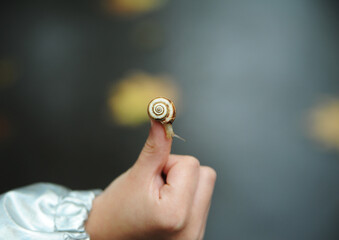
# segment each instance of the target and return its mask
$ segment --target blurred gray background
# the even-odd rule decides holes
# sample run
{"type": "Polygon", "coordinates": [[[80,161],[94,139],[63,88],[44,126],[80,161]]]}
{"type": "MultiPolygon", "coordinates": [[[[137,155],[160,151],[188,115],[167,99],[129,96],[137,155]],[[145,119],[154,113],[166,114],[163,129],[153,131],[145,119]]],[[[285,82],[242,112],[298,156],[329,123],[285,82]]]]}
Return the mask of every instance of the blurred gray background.
{"type": "Polygon", "coordinates": [[[335,123],[324,138],[311,137],[313,127],[321,130],[328,126],[326,118],[339,125],[335,111],[326,111],[326,98],[339,99],[339,6],[336,1],[254,0],[211,0],[163,1],[161,6],[139,12],[105,9],[106,5],[99,1],[24,1],[14,0],[1,2],[0,13],[0,154],[1,163],[0,192],[35,182],[54,182],[75,189],[104,188],[116,177],[129,168],[137,157],[148,134],[149,123],[133,127],[124,127],[111,120],[107,104],[108,88],[131,70],[138,69],[151,74],[165,73],[173,78],[181,93],[180,105],[174,127],[177,133],[188,140],[184,143],[174,139],[173,153],[194,155],[204,164],[216,169],[218,177],[206,232],[205,239],[254,240],[339,240],[339,136],[335,123]],[[323,100],[324,118],[309,125],[310,117],[323,100]],[[145,22],[151,27],[138,27],[145,22]]]}

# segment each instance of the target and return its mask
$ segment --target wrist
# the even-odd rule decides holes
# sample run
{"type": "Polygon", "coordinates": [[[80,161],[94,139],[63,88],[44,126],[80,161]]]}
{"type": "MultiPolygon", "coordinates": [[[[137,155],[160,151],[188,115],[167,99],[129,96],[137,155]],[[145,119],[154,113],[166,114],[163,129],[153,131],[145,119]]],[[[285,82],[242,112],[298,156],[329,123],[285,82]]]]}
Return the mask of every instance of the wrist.
{"type": "Polygon", "coordinates": [[[101,196],[102,195],[98,196],[94,199],[92,204],[92,208],[90,212],[87,220],[85,223],[85,230],[88,235],[89,235],[91,240],[99,240],[101,239],[98,233],[100,228],[102,228],[100,219],[98,217],[98,209],[100,206],[101,196]]]}

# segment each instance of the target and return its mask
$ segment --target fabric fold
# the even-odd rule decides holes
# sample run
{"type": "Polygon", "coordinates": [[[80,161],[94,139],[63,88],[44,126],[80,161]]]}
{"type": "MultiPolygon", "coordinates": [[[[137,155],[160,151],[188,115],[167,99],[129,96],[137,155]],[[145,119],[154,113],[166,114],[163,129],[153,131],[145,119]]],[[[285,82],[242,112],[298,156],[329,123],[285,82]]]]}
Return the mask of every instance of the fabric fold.
{"type": "Polygon", "coordinates": [[[92,203],[95,197],[102,192],[100,190],[78,191],[73,191],[65,187],[59,185],[47,183],[37,183],[28,186],[16,189],[0,195],[0,236],[4,239],[14,239],[67,240],[88,240],[90,239],[85,230],[85,223],[92,207],[92,203]]]}

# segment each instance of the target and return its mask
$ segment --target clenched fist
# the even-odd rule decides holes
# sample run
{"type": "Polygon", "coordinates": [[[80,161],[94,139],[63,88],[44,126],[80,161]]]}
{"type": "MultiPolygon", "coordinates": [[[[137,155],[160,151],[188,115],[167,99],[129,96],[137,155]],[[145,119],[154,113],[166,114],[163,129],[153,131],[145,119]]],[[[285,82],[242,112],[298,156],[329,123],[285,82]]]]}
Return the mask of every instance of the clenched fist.
{"type": "Polygon", "coordinates": [[[216,178],[216,173],[212,168],[205,166],[200,166],[199,162],[195,157],[170,154],[172,140],[166,138],[164,129],[160,123],[152,121],[150,133],[145,145],[136,162],[131,168],[116,179],[108,186],[102,194],[95,198],[92,209],[86,224],[86,229],[92,240],[153,239],[159,239],[194,240],[203,239],[204,232],[212,195],[216,178]]]}

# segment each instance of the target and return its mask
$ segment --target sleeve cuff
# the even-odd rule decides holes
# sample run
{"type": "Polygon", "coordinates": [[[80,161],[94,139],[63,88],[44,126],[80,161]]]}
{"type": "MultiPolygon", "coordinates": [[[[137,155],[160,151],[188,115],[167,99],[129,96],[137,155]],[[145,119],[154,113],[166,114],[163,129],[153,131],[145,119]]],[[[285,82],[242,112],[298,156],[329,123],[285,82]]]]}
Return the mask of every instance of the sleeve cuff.
{"type": "Polygon", "coordinates": [[[55,232],[64,232],[64,239],[67,240],[89,240],[89,236],[85,231],[85,222],[92,207],[92,203],[94,199],[100,192],[101,191],[97,190],[93,191],[70,191],[65,195],[60,197],[59,202],[56,208],[54,223],[55,221],[55,232]]]}

